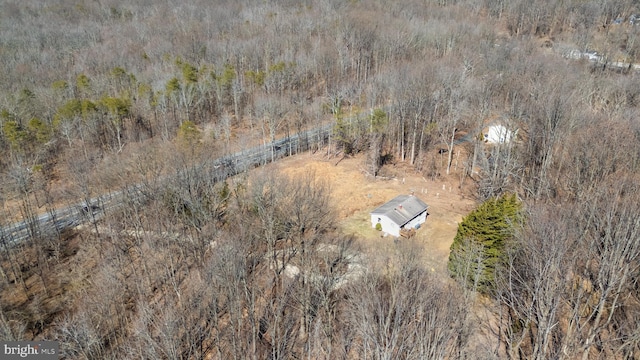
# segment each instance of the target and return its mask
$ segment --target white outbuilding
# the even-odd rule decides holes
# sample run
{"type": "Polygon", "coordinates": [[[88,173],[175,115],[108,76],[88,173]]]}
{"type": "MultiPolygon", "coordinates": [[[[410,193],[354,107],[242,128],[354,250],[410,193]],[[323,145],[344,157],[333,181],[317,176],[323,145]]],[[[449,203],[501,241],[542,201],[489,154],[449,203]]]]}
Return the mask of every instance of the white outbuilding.
{"type": "Polygon", "coordinates": [[[510,142],[515,136],[517,133],[508,129],[503,125],[492,125],[488,127],[483,132],[484,141],[488,143],[495,144],[501,144],[510,142]]]}
{"type": "Polygon", "coordinates": [[[400,195],[377,208],[370,213],[372,226],[374,229],[379,223],[382,231],[399,238],[401,229],[409,230],[418,228],[426,221],[428,205],[418,198],[412,195],[400,195]]]}

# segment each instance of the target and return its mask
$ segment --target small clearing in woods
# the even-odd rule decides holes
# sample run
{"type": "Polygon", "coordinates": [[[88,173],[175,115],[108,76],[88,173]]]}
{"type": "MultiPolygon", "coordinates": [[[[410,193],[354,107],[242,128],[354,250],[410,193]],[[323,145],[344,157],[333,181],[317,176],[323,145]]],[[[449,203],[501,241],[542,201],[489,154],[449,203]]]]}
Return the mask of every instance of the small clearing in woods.
{"type": "Polygon", "coordinates": [[[382,238],[381,233],[371,227],[369,212],[398,195],[413,193],[429,205],[427,222],[416,232],[415,240],[424,247],[424,264],[433,271],[445,273],[450,246],[455,236],[458,224],[466,214],[472,210],[476,203],[473,197],[473,186],[471,180],[467,180],[462,188],[459,188],[460,176],[454,172],[448,176],[443,175],[433,181],[424,177],[407,164],[399,162],[395,165],[389,164],[384,167],[385,179],[374,179],[363,171],[363,156],[344,158],[329,158],[320,153],[312,154],[307,153],[280,160],[271,165],[283,173],[296,177],[311,173],[327,181],[330,187],[332,201],[342,230],[347,234],[354,234],[363,244],[363,248],[372,253],[385,254],[394,246],[393,237],[389,236],[382,238]]]}

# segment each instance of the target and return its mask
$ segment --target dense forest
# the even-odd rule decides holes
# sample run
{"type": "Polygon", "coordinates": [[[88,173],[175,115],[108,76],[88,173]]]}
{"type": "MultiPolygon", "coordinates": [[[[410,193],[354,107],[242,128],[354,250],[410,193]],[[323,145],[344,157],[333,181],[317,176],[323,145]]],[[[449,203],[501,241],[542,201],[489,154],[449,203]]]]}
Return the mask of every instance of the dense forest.
{"type": "Polygon", "coordinates": [[[3,233],[0,254],[0,340],[58,340],[64,359],[458,359],[640,359],[640,126],[639,122],[640,82],[634,65],[640,63],[640,5],[634,1],[564,0],[387,0],[161,1],[7,0],[0,2],[0,227],[109,192],[124,192],[124,203],[83,226],[15,243],[3,233]],[[470,188],[480,207],[462,223],[452,252],[454,278],[443,279],[424,268],[411,241],[401,242],[387,263],[365,266],[359,239],[340,231],[325,182],[312,174],[296,180],[261,168],[223,181],[213,181],[201,164],[246,148],[328,124],[333,130],[325,154],[360,157],[368,176],[379,176],[391,162],[409,164],[426,179],[452,178],[470,188]],[[498,123],[517,133],[516,140],[486,147],[481,134],[485,126],[498,123]],[[453,154],[463,154],[462,166],[451,168],[453,154]],[[133,184],[144,196],[125,196],[133,184]],[[494,215],[507,208],[512,216],[494,215]]]}

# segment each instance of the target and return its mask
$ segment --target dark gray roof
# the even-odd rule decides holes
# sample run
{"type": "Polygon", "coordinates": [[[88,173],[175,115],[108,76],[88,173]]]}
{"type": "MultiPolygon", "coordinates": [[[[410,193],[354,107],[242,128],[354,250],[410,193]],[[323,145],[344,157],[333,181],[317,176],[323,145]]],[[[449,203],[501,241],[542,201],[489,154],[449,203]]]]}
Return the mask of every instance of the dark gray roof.
{"type": "Polygon", "coordinates": [[[428,205],[413,195],[400,195],[372,211],[371,215],[384,215],[400,226],[404,225],[426,210],[428,205]]]}

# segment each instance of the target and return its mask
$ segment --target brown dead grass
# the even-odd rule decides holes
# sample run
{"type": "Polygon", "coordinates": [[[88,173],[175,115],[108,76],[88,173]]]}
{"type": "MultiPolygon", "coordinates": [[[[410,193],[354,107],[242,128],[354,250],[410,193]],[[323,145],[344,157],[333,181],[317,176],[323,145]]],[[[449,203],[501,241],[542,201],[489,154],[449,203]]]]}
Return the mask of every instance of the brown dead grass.
{"type": "Polygon", "coordinates": [[[386,165],[383,172],[387,175],[384,179],[374,179],[363,171],[363,158],[359,156],[343,159],[326,157],[326,153],[311,154],[307,153],[279,161],[271,166],[283,173],[295,177],[302,176],[311,173],[327,181],[330,187],[332,200],[337,212],[340,227],[343,232],[355,235],[366,250],[385,253],[394,246],[393,237],[381,238],[381,233],[372,228],[370,224],[369,212],[397,195],[413,193],[429,205],[429,214],[426,224],[417,232],[416,241],[423,245],[425,266],[435,271],[445,273],[450,247],[457,230],[457,226],[464,216],[475,206],[476,202],[471,196],[474,190],[470,180],[460,189],[459,175],[454,170],[450,176],[442,176],[434,181],[425,178],[408,164],[386,165]]]}

